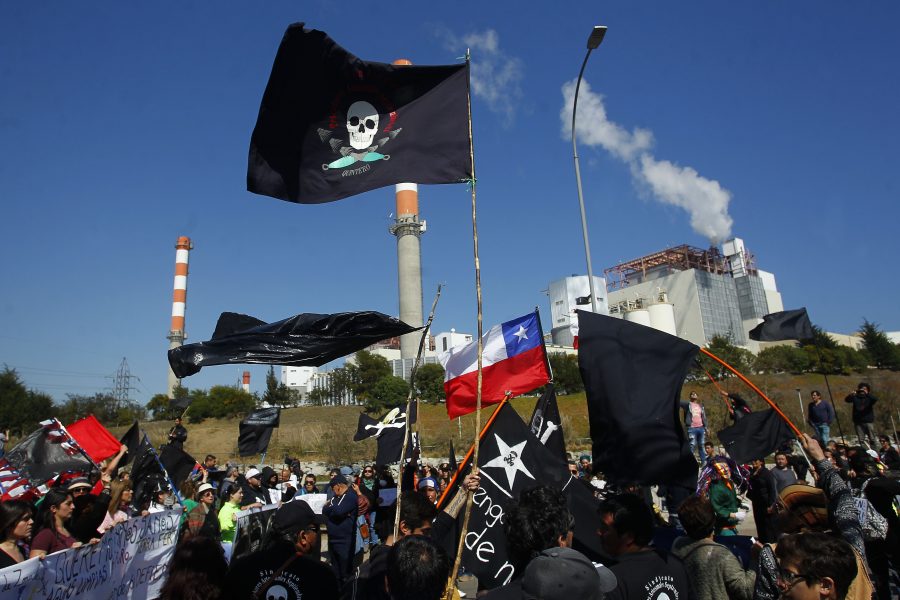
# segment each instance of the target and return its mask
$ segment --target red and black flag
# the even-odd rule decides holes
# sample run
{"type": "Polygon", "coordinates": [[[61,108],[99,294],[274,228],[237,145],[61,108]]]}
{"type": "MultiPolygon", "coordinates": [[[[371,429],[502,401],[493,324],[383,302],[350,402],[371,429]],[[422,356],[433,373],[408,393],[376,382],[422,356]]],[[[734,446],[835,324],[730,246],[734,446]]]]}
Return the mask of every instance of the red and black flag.
{"type": "Polygon", "coordinates": [[[643,484],[670,484],[693,488],[697,479],[698,465],[691,452],[679,415],[679,401],[683,382],[688,370],[699,350],[694,344],[655,329],[620,319],[579,310],[579,366],[586,392],[593,449],[593,466],[613,482],[635,482],[643,484]]]}
{"type": "Polygon", "coordinates": [[[291,366],[318,366],[363,349],[379,341],[419,330],[395,318],[374,311],[328,314],[303,313],[274,323],[268,323],[243,315],[225,312],[221,314],[212,340],[180,346],[168,351],[168,359],[174,374],[180,378],[196,374],[203,366],[246,363],[291,366]]]}
{"type": "Polygon", "coordinates": [[[241,422],[239,426],[238,448],[240,457],[266,453],[273,430],[280,426],[280,408],[274,407],[257,409],[249,413],[241,422]]]}
{"type": "Polygon", "coordinates": [[[773,409],[746,414],[733,425],[717,432],[718,437],[730,457],[738,464],[744,464],[758,458],[763,458],[779,448],[784,442],[789,441],[795,437],[790,427],[773,409]]]}
{"type": "Polygon", "coordinates": [[[791,310],[768,314],[763,317],[763,321],[748,333],[749,338],[756,341],[809,340],[813,339],[813,329],[805,307],[795,310],[791,310]]]}
{"type": "Polygon", "coordinates": [[[468,102],[469,72],[468,63],[442,66],[400,66],[362,60],[335,43],[326,33],[295,24],[288,27],[277,52],[250,143],[247,185],[250,192],[299,203],[324,203],[393,184],[410,181],[428,184],[455,183],[471,179],[468,102]]]}

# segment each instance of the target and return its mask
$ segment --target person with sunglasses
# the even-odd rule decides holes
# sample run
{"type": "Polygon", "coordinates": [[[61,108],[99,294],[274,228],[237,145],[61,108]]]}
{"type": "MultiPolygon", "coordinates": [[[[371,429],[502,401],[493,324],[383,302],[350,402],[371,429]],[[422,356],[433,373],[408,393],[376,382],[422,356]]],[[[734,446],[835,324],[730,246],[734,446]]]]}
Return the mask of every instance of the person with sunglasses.
{"type": "Polygon", "coordinates": [[[196,495],[197,504],[188,514],[186,523],[185,538],[198,535],[202,535],[218,540],[221,532],[218,516],[215,506],[216,496],[214,487],[208,483],[204,483],[199,488],[196,495]]]}
{"type": "Polygon", "coordinates": [[[306,473],[303,484],[297,494],[298,495],[317,494],[322,493],[317,484],[316,476],[312,473],[306,473]]]}

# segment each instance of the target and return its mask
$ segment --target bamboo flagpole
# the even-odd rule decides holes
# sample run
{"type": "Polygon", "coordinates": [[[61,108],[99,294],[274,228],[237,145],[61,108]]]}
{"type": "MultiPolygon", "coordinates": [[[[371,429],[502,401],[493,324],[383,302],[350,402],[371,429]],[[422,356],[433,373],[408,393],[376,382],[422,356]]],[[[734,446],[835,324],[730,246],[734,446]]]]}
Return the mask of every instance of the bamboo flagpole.
{"type": "MultiPolygon", "coordinates": [[[[473,443],[473,459],[471,473],[477,474],[480,442],[483,370],[483,323],[481,279],[477,224],[476,195],[477,178],[476,178],[472,129],[471,80],[469,76],[467,80],[467,97],[471,174],[471,205],[477,315],[477,364],[476,397],[475,435],[473,443]]],[[[450,574],[445,594],[445,598],[452,598],[456,587],[456,580],[464,547],[465,539],[472,510],[474,493],[468,490],[463,520],[455,559],[450,574]]],[[[465,59],[468,67],[467,71],[471,68],[470,59],[470,51],[467,47],[465,59]]]]}
{"type": "MultiPolygon", "coordinates": [[[[400,459],[400,477],[398,481],[393,534],[395,541],[398,535],[401,509],[404,461],[407,452],[411,426],[410,422],[412,403],[416,401],[416,412],[418,416],[418,396],[414,398],[415,392],[414,383],[418,368],[424,351],[424,347],[430,331],[438,301],[441,295],[443,285],[439,284],[428,318],[423,330],[418,349],[417,355],[410,373],[409,391],[406,406],[406,422],[404,428],[404,436],[400,459]]],[[[418,428],[416,423],[416,432],[418,428]]]]}
{"type": "Polygon", "coordinates": [[[704,348],[700,348],[700,352],[711,358],[726,368],[733,373],[743,382],[747,385],[763,399],[788,425],[798,438],[803,438],[802,433],[775,403],[771,400],[754,384],[742,374],[730,365],[704,348]]]}

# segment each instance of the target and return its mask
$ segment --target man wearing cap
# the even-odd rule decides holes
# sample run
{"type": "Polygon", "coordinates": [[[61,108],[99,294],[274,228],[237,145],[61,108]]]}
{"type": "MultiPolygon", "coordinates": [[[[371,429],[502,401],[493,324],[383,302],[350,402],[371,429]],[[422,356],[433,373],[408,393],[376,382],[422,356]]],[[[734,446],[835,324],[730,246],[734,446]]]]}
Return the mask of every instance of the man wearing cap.
{"type": "Polygon", "coordinates": [[[267,489],[261,485],[261,472],[255,467],[251,467],[245,474],[246,483],[242,485],[244,493],[241,508],[247,508],[251,505],[256,505],[261,506],[272,503],[267,489]]]}
{"type": "Polygon", "coordinates": [[[523,577],[521,598],[529,600],[602,600],[606,594],[613,591],[617,586],[617,579],[610,569],[596,565],[580,552],[567,547],[545,549],[529,563],[523,577]]]}
{"type": "Polygon", "coordinates": [[[226,577],[225,599],[244,600],[251,598],[289,600],[312,600],[337,598],[339,591],[338,582],[332,570],[318,560],[319,546],[319,526],[316,522],[316,515],[306,502],[294,501],[283,504],[276,512],[272,520],[271,529],[261,549],[238,559],[232,564],[226,577]]]}
{"type": "Polygon", "coordinates": [[[598,511],[601,517],[601,525],[597,532],[600,537],[603,550],[618,561],[611,569],[618,579],[618,587],[608,594],[607,598],[626,600],[647,598],[657,600],[665,598],[676,599],[687,599],[689,591],[686,573],[680,560],[650,546],[653,535],[654,516],[650,507],[637,496],[630,494],[621,494],[607,498],[601,503],[598,511]]]}
{"type": "Polygon", "coordinates": [[[870,394],[870,387],[868,383],[862,382],[858,384],[856,392],[849,394],[845,399],[845,403],[852,403],[852,417],[860,445],[864,445],[870,448],[876,447],[875,439],[876,435],[874,429],[874,412],[873,408],[878,399],[870,394]]]}
{"type": "Polygon", "coordinates": [[[417,487],[419,493],[426,497],[432,504],[437,504],[438,497],[437,496],[437,485],[435,480],[429,476],[420,480],[417,487]]]}
{"type": "Polygon", "coordinates": [[[326,518],[326,522],[328,534],[328,546],[332,568],[341,585],[349,575],[352,567],[352,560],[355,553],[356,521],[358,509],[358,498],[349,485],[347,478],[343,474],[339,474],[330,479],[329,486],[334,495],[324,505],[322,513],[326,518]]]}

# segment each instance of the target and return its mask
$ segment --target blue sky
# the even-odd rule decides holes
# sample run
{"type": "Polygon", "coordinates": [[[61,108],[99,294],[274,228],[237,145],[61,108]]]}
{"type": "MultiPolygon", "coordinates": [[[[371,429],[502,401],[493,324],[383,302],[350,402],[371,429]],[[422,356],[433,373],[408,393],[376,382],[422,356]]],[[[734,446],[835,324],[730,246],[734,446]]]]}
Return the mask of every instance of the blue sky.
{"type": "MultiPolygon", "coordinates": [[[[397,315],[396,242],[387,232],[395,197],[390,187],[319,207],[296,205],[245,192],[247,146],[278,43],[287,25],[298,20],[325,32],[362,59],[388,62],[404,56],[417,64],[452,63],[470,47],[473,59],[473,111],[485,328],[538,307],[549,311],[544,291],[551,280],[585,270],[564,92],[578,74],[592,24],[606,24],[610,32],[588,63],[579,108],[579,148],[595,271],[678,243],[708,246],[708,236],[729,232],[743,238],[763,269],[774,272],[786,307],[807,306],[814,322],[832,331],[851,332],[866,318],[897,331],[898,182],[900,81],[896,75],[898,3],[892,2],[575,2],[553,5],[503,2],[394,3],[387,7],[355,2],[177,3],[3,3],[0,7],[0,230],[4,291],[0,300],[0,362],[18,369],[28,385],[56,396],[102,391],[124,356],[139,379],[137,401],[165,390],[175,241],[182,234],[194,240],[188,289],[187,341],[207,340],[221,311],[238,311],[271,321],[298,313],[373,309],[397,315]]],[[[438,283],[446,283],[434,330],[476,330],[469,191],[457,186],[421,186],[423,286],[426,310],[438,283]]],[[[212,367],[185,381],[189,388],[236,383],[243,367],[212,367]]],[[[261,389],[265,368],[253,367],[253,389],[261,389]]]]}

